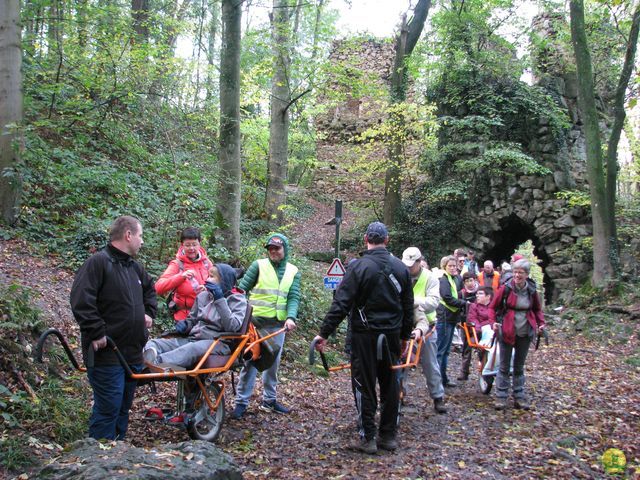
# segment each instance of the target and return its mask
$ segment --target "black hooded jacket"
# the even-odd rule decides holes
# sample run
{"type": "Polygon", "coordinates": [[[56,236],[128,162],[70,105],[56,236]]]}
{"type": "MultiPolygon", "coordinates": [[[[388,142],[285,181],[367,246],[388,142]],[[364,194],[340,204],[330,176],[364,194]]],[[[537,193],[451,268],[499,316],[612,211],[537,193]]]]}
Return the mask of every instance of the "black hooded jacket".
{"type": "MultiPolygon", "coordinates": [[[[157,306],[157,299],[152,278],[132,257],[109,244],[106,248],[90,257],[77,272],[71,291],[70,301],[73,314],[80,327],[83,356],[86,364],[88,349],[92,341],[107,336],[111,337],[129,364],[142,364],[142,350],[148,338],[148,332],[145,326],[145,314],[155,318],[157,306]]],[[[95,353],[95,365],[114,365],[119,363],[115,354],[110,348],[104,348],[95,353]]]]}
{"type": "Polygon", "coordinates": [[[321,327],[320,334],[324,339],[332,334],[345,316],[350,315],[350,324],[353,332],[398,332],[403,340],[409,339],[413,326],[414,314],[412,285],[408,269],[400,260],[390,255],[385,247],[363,251],[360,258],[350,262],[343,280],[337,290],[332,304],[321,327]]]}

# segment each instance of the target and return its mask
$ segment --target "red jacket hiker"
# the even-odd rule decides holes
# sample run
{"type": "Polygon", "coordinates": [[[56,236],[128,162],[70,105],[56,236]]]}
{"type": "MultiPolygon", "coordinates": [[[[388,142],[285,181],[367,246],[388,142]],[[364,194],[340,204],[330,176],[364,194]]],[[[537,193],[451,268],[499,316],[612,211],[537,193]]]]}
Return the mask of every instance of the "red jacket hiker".
{"type": "Polygon", "coordinates": [[[204,284],[209,275],[208,271],[212,264],[203,248],[199,247],[198,256],[193,260],[189,259],[186,254],[183,246],[180,246],[176,254],[176,258],[170,262],[167,268],[160,278],[156,281],[155,288],[158,295],[164,296],[173,290],[175,290],[173,299],[178,309],[174,314],[174,320],[178,321],[186,319],[190,310],[194,303],[197,293],[192,285],[192,282],[183,275],[185,271],[191,270],[195,273],[194,278],[199,286],[204,284]]]}
{"type": "MultiPolygon", "coordinates": [[[[491,302],[489,310],[489,317],[492,323],[496,321],[497,316],[502,316],[502,338],[504,342],[510,345],[515,345],[515,318],[517,295],[514,291],[514,280],[510,279],[506,284],[501,286],[491,302]],[[507,300],[503,302],[503,297],[508,289],[507,300]]],[[[529,324],[533,329],[534,334],[538,331],[538,327],[545,326],[544,316],[539,296],[533,283],[528,281],[526,285],[531,307],[526,312],[526,318],[529,324]]]]}

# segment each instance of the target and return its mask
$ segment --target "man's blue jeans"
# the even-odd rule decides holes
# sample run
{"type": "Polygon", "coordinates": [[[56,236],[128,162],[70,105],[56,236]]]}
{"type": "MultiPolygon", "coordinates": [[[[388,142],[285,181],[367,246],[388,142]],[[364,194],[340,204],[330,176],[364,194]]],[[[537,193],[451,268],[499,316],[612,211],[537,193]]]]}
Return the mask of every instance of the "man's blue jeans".
{"type": "Polygon", "coordinates": [[[449,353],[457,324],[444,321],[439,321],[436,323],[437,341],[437,345],[438,349],[437,354],[437,358],[440,368],[442,384],[445,386],[450,382],[446,373],[449,353]]]}
{"type": "MultiPolygon", "coordinates": [[[[108,365],[92,367],[87,369],[89,381],[93,390],[93,408],[89,426],[89,436],[95,439],[123,440],[127,432],[129,417],[129,411],[132,405],[137,381],[128,379],[122,365],[108,365]]],[[[139,373],[142,369],[143,365],[131,365],[132,372],[139,373]]]]}

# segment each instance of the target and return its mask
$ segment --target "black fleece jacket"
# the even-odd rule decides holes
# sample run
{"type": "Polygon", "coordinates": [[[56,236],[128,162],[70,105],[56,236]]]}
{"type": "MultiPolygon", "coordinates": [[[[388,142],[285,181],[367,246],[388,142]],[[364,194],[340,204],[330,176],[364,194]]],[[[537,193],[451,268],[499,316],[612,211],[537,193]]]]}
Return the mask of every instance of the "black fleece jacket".
{"type": "Polygon", "coordinates": [[[361,258],[354,260],[349,264],[344,278],[336,292],[334,299],[321,327],[320,334],[323,338],[328,338],[346,316],[350,314],[350,324],[353,332],[398,332],[403,340],[409,339],[413,326],[413,292],[410,276],[407,268],[400,260],[390,255],[386,248],[375,248],[361,253],[361,258]],[[401,291],[393,283],[388,274],[391,273],[401,291]],[[388,275],[384,273],[385,265],[387,266],[388,275]],[[365,317],[367,325],[362,321],[365,317]]]}
{"type": "MultiPolygon", "coordinates": [[[[90,257],[77,272],[71,291],[70,301],[73,314],[80,327],[83,356],[87,362],[87,351],[92,341],[105,336],[111,337],[129,364],[142,364],[142,349],[148,339],[148,332],[145,326],[145,314],[155,318],[157,306],[157,299],[152,278],[132,257],[109,244],[106,248],[90,257]]],[[[95,353],[95,365],[114,365],[119,363],[113,351],[107,347],[95,353]]]]}

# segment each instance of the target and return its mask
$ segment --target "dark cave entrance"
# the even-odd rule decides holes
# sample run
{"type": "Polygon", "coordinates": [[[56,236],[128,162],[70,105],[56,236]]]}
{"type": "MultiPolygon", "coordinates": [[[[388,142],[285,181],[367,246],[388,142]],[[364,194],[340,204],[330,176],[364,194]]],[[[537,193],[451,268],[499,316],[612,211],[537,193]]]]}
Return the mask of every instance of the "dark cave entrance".
{"type": "MultiPolygon", "coordinates": [[[[496,266],[505,262],[509,262],[512,255],[519,246],[529,240],[532,241],[534,248],[533,253],[541,261],[540,265],[544,274],[545,299],[547,303],[551,301],[554,289],[553,281],[549,277],[546,272],[546,268],[549,263],[549,258],[540,240],[536,235],[533,226],[526,223],[516,215],[513,214],[500,220],[500,229],[489,236],[494,243],[493,247],[482,253],[481,263],[485,260],[492,260],[496,266]]],[[[482,263],[478,264],[481,268],[482,263]]]]}

